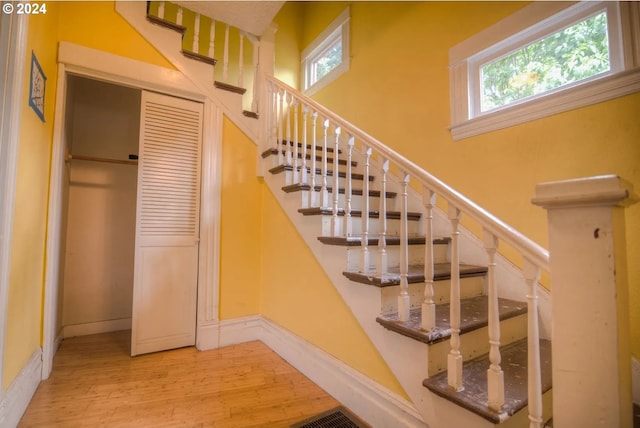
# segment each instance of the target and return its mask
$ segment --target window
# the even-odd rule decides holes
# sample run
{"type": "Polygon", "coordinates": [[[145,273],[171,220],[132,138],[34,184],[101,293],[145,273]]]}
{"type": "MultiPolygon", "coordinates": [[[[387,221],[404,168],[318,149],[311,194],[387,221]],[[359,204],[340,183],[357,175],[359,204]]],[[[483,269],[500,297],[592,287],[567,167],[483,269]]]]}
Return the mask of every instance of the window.
{"type": "Polygon", "coordinates": [[[610,99],[640,90],[640,47],[630,42],[640,35],[639,8],[637,3],[599,2],[582,2],[569,7],[564,3],[536,2],[450,50],[452,125],[451,129],[454,139],[464,138],[610,99]]]}
{"type": "Polygon", "coordinates": [[[303,89],[307,95],[311,95],[335,79],[349,68],[349,10],[347,7],[302,53],[302,65],[303,89]]]}

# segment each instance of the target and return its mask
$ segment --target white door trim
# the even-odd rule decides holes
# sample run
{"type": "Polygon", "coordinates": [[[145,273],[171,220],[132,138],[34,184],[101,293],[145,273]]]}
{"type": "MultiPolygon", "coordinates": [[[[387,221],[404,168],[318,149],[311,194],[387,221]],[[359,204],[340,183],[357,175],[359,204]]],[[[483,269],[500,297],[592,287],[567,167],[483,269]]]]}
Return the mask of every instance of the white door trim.
{"type": "MultiPolygon", "coordinates": [[[[58,56],[61,66],[58,77],[58,88],[63,87],[68,75],[73,74],[131,87],[153,91],[204,103],[205,117],[203,132],[203,156],[213,156],[203,161],[202,174],[200,252],[198,295],[197,337],[204,336],[203,331],[218,323],[218,269],[219,229],[220,171],[219,164],[222,136],[222,109],[183,74],[177,71],[66,42],[60,42],[58,56]]],[[[45,287],[45,300],[42,380],[50,376],[52,362],[58,342],[56,328],[59,255],[62,214],[62,176],[58,173],[64,169],[64,99],[67,94],[63,92],[58,98],[54,121],[54,133],[52,167],[52,177],[50,192],[46,256],[45,287]]]]}
{"type": "Polygon", "coordinates": [[[11,248],[14,208],[14,202],[22,105],[23,105],[22,92],[25,73],[28,20],[28,15],[2,14],[0,16],[2,21],[0,25],[0,66],[5,70],[4,79],[1,83],[0,96],[0,275],[0,400],[3,396],[5,343],[10,272],[11,248]]]}

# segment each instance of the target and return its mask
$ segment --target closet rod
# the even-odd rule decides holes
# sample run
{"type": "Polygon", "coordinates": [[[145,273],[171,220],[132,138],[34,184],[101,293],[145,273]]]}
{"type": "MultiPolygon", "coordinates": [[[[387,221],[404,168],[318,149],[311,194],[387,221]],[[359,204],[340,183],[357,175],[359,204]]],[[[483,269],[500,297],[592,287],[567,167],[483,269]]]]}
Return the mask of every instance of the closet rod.
{"type": "Polygon", "coordinates": [[[69,160],[80,160],[112,163],[118,164],[135,165],[139,164],[137,160],[123,160],[104,158],[95,157],[79,155],[73,155],[69,154],[68,157],[69,160]]]}

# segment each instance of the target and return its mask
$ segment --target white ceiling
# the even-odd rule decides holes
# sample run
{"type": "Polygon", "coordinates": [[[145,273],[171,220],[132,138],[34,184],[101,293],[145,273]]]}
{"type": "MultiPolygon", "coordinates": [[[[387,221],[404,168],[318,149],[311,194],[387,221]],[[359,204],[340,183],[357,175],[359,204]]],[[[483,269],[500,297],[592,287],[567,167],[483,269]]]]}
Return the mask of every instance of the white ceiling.
{"type": "Polygon", "coordinates": [[[284,1],[174,1],[178,4],[193,11],[239,28],[255,35],[260,36],[271,22],[284,3],[284,1]]]}

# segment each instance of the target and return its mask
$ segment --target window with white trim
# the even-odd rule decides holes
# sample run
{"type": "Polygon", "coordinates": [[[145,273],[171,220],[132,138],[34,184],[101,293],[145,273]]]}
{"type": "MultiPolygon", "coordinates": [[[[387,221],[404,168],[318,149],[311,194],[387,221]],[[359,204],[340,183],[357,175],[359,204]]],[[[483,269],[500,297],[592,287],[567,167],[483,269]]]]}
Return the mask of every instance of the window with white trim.
{"type": "Polygon", "coordinates": [[[302,68],[301,73],[303,81],[302,86],[304,91],[307,95],[311,95],[335,79],[349,69],[349,8],[347,8],[302,52],[302,68]]]}
{"type": "Polygon", "coordinates": [[[632,42],[640,36],[640,6],[634,2],[585,1],[576,4],[536,2],[451,49],[450,54],[452,136],[459,139],[526,122],[550,115],[640,91],[640,44],[632,42]]]}

